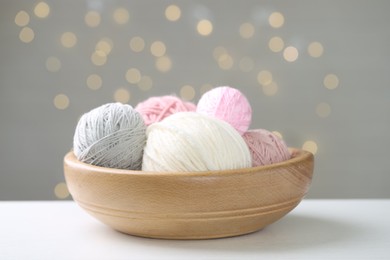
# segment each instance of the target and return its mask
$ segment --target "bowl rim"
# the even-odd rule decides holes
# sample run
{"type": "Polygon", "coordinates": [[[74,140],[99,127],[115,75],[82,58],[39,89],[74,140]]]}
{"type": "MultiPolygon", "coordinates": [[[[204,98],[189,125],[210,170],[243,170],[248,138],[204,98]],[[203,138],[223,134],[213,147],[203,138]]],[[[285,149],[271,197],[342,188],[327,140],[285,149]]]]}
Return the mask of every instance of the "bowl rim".
{"type": "Polygon", "coordinates": [[[112,168],[98,166],[86,163],[78,160],[72,150],[67,153],[64,158],[64,165],[72,168],[90,172],[105,174],[118,175],[147,176],[186,176],[190,177],[211,176],[223,176],[235,174],[239,173],[241,174],[257,172],[262,171],[269,171],[278,168],[290,167],[290,166],[306,160],[314,160],[314,155],[310,152],[302,149],[294,148],[290,147],[289,150],[292,156],[290,159],[280,162],[262,166],[251,167],[234,169],[222,170],[203,171],[175,172],[162,172],[152,171],[132,170],[112,168]]]}

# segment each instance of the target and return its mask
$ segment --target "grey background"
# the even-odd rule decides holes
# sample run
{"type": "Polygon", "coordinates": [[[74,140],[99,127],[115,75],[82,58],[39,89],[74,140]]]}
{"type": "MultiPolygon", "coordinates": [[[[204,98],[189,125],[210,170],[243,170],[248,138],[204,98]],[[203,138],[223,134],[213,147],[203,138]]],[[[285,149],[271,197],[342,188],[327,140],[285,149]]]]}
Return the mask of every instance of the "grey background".
{"type": "Polygon", "coordinates": [[[251,127],[280,131],[289,146],[300,147],[307,139],[317,142],[315,176],[308,198],[390,198],[389,150],[390,142],[389,100],[390,96],[389,1],[155,1],[46,1],[50,7],[50,15],[44,19],[37,18],[33,12],[36,1],[21,1],[1,0],[0,5],[0,200],[30,200],[57,199],[54,190],[57,184],[64,181],[62,163],[63,155],[71,149],[74,129],[80,115],[101,104],[114,101],[113,94],[120,87],[127,89],[131,95],[129,103],[135,105],[148,97],[175,93],[179,95],[183,85],[191,85],[196,93],[192,101],[197,102],[201,94],[201,86],[206,83],[214,86],[229,85],[240,89],[250,100],[254,113],[251,127]],[[172,69],[165,74],[154,67],[155,59],[149,52],[150,43],[157,40],[163,41],[167,48],[167,55],[172,59],[172,69]],[[268,47],[268,39],[279,35],[287,45],[295,46],[300,54],[295,62],[286,62],[281,53],[272,53],[268,47]],[[115,44],[104,66],[95,66],[90,59],[96,42],[103,37],[109,37],[115,44]],[[15,15],[23,9],[30,15],[29,27],[35,31],[35,38],[30,44],[19,41],[20,27],[14,23],[15,15]],[[125,72],[133,66],[153,79],[153,87],[147,92],[126,81],[125,72]],[[258,72],[265,69],[271,71],[279,89],[275,96],[265,96],[257,79],[258,72]],[[230,70],[221,70],[213,57],[213,50],[218,46],[224,46],[235,61],[230,70]],[[94,29],[85,25],[84,16],[92,7],[101,13],[101,24],[94,29]],[[111,16],[117,7],[125,7],[131,16],[127,25],[116,25],[111,16]],[[200,36],[195,29],[197,21],[207,17],[213,24],[213,32],[208,37],[200,36]],[[164,15],[165,8],[172,3],[181,7],[181,18],[176,22],[169,22],[164,15]],[[76,34],[78,41],[73,48],[64,48],[60,42],[60,36],[66,30],[76,34]],[[274,11],[281,12],[286,20],[283,27],[276,29],[269,26],[267,18],[274,11]],[[86,78],[95,72],[103,78],[103,86],[95,91],[86,87],[86,78]],[[129,49],[129,40],[134,36],[141,36],[146,44],[144,52],[135,53],[129,49]],[[322,43],[325,52],[318,58],[310,57],[306,51],[309,43],[315,41],[322,43]],[[255,35],[249,39],[240,38],[239,27],[244,22],[251,22],[255,28],[255,35]],[[336,74],[341,82],[335,90],[324,88],[323,80],[328,73],[336,74]],[[71,102],[65,110],[59,110],[53,104],[53,98],[60,93],[66,94],[71,102]],[[62,62],[59,72],[50,72],[45,67],[46,59],[54,55],[62,62]],[[316,115],[316,105],[325,101],[331,108],[330,116],[323,118],[316,115]],[[239,60],[245,56],[254,60],[254,69],[246,72],[239,69],[239,60]]]}

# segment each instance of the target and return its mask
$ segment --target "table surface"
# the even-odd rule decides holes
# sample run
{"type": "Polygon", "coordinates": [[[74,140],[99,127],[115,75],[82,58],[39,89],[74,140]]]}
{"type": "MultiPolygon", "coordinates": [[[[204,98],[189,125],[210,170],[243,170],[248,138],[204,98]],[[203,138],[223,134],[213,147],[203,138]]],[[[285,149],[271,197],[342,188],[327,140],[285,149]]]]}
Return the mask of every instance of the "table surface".
{"type": "Polygon", "coordinates": [[[300,205],[282,219],[260,231],[250,234],[237,237],[208,240],[195,240],[189,241],[150,239],[126,235],[115,231],[95,220],[73,202],[69,201],[0,202],[0,259],[148,259],[306,259],[390,259],[390,200],[303,200],[300,205]]]}

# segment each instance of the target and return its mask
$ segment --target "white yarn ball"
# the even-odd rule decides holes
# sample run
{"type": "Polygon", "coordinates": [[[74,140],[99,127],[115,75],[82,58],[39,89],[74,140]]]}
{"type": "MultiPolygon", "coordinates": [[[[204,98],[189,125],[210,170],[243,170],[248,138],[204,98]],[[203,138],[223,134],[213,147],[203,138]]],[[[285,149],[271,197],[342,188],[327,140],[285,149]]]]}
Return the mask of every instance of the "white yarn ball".
{"type": "Polygon", "coordinates": [[[147,128],[147,142],[144,151],[142,167],[142,171],[177,172],[223,170],[251,167],[251,156],[247,145],[239,133],[229,124],[221,120],[213,118],[193,112],[179,112],[164,119],[163,121],[152,124],[147,128]]]}
{"type": "Polygon", "coordinates": [[[77,125],[74,136],[73,145],[74,153],[79,160],[91,164],[104,167],[137,170],[141,169],[143,150],[146,140],[146,127],[141,115],[134,109],[130,105],[118,103],[108,103],[92,110],[81,117],[77,125]]]}

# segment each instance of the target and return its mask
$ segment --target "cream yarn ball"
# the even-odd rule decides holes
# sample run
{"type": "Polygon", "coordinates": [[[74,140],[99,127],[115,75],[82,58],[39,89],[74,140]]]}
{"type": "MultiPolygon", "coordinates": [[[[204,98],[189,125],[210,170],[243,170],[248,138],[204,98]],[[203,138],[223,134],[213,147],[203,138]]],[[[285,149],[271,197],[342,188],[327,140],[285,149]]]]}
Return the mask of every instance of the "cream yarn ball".
{"type": "Polygon", "coordinates": [[[248,147],[240,134],[229,124],[221,120],[197,113],[193,112],[180,112],[170,116],[159,122],[150,125],[147,129],[147,141],[144,151],[142,167],[142,171],[175,172],[208,171],[244,168],[251,167],[251,156],[248,147]]]}
{"type": "Polygon", "coordinates": [[[136,170],[140,170],[142,163],[142,158],[143,150],[146,140],[146,127],[141,115],[130,105],[118,103],[108,103],[92,110],[81,117],[76,128],[73,141],[73,150],[78,160],[91,164],[104,167],[136,170]]]}

